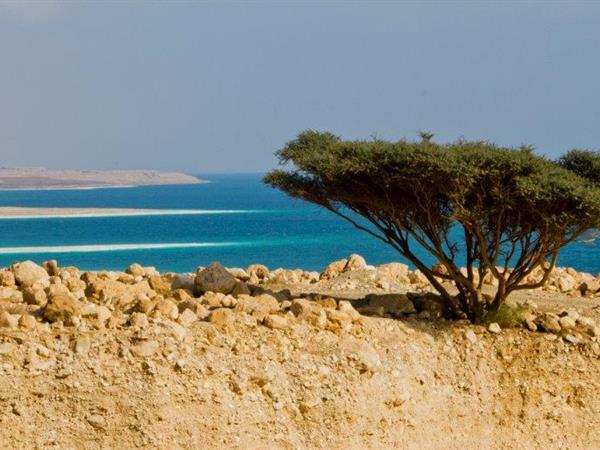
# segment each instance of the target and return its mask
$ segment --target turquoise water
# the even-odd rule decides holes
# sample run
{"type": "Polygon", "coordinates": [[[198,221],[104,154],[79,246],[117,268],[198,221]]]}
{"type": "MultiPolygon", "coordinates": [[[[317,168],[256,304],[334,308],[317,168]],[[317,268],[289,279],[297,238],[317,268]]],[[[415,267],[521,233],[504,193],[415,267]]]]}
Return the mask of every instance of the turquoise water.
{"type": "MultiPolygon", "coordinates": [[[[18,191],[0,191],[0,206],[134,208],[165,209],[224,210],[228,212],[193,215],[0,220],[0,266],[5,266],[16,260],[31,259],[39,262],[56,258],[61,265],[73,265],[90,270],[104,269],[119,270],[134,262],[155,266],[160,270],[181,272],[192,271],[198,266],[218,260],[226,265],[243,267],[256,261],[272,267],[301,268],[308,270],[321,270],[327,263],[354,253],[362,254],[372,264],[394,261],[405,262],[400,255],[375,239],[357,230],[329,212],[305,203],[291,199],[260,183],[261,175],[204,175],[211,183],[198,185],[76,190],[18,191]]],[[[597,245],[576,244],[564,249],[559,264],[595,273],[600,271],[600,252],[597,245]]],[[[434,262],[431,258],[423,257],[430,263],[434,262]]]]}

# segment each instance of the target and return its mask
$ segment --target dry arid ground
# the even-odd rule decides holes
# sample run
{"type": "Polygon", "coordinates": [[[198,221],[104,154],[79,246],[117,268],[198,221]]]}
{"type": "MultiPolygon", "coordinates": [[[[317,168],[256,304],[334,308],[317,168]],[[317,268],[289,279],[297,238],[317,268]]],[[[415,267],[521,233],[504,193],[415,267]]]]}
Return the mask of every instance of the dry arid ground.
{"type": "Polygon", "coordinates": [[[560,328],[551,333],[516,328],[500,330],[437,318],[428,311],[398,314],[361,299],[368,293],[418,291],[413,282],[402,284],[384,269],[360,269],[329,274],[267,273],[259,266],[233,271],[234,279],[213,266],[194,276],[160,275],[150,269],[133,266],[125,273],[82,273],[73,268],[60,269],[51,263],[41,268],[25,263],[0,272],[2,294],[0,324],[0,448],[99,448],[216,449],[224,448],[341,449],[357,448],[459,449],[594,449],[600,441],[600,345],[593,326],[600,321],[599,298],[539,290],[521,295],[516,301],[531,305],[537,316],[566,309],[560,328]],[[373,282],[372,272],[389,274],[382,287],[382,276],[373,282]],[[215,291],[231,291],[218,294],[206,292],[211,283],[215,291]],[[357,314],[352,305],[371,316],[357,314]]]}

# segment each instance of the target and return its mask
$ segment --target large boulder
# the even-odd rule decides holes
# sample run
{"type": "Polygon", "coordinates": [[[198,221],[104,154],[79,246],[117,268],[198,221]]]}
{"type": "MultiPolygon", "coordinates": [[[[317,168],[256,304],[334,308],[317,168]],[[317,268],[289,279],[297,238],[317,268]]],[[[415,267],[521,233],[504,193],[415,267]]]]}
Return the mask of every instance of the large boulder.
{"type": "Polygon", "coordinates": [[[383,307],[385,313],[396,315],[415,313],[416,311],[415,307],[413,303],[406,294],[399,294],[394,293],[390,294],[369,294],[366,298],[370,307],[383,307]]]}
{"type": "Polygon", "coordinates": [[[232,275],[218,262],[214,262],[204,269],[200,270],[197,274],[195,280],[195,293],[198,295],[207,292],[212,292],[228,294],[232,292],[236,286],[238,280],[232,275]]]}
{"type": "Polygon", "coordinates": [[[37,282],[41,280],[49,280],[49,275],[43,267],[31,261],[23,261],[25,262],[16,263],[11,266],[11,269],[14,275],[16,282],[21,286],[25,287],[34,285],[37,282]]]}

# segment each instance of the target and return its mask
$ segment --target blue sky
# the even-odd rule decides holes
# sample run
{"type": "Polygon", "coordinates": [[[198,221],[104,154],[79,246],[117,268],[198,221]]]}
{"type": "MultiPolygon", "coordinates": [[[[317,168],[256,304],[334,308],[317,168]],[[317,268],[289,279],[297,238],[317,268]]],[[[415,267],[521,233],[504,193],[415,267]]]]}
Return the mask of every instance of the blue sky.
{"type": "Polygon", "coordinates": [[[541,153],[555,156],[572,147],[600,149],[600,2],[445,1],[441,2],[132,2],[16,2],[0,0],[0,165],[114,169],[151,168],[193,172],[260,172],[276,164],[272,152],[306,128],[328,130],[348,138],[376,136],[388,139],[414,137],[421,128],[436,132],[436,140],[487,139],[503,145],[531,144],[541,153]]]}

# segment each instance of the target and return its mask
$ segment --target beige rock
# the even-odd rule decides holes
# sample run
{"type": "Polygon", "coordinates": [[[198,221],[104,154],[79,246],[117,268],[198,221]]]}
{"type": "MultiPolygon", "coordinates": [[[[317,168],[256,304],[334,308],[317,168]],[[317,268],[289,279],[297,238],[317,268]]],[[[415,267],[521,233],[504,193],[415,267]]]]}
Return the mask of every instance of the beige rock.
{"type": "Polygon", "coordinates": [[[214,292],[228,294],[233,291],[237,283],[236,278],[232,275],[219,263],[216,262],[211,264],[206,268],[198,272],[195,279],[195,287],[196,293],[200,294],[206,292],[214,292]]]}
{"type": "Polygon", "coordinates": [[[140,264],[134,263],[135,264],[131,264],[126,270],[126,274],[127,273],[134,276],[135,277],[140,277],[144,275],[145,271],[144,269],[140,264]]]}
{"type": "Polygon", "coordinates": [[[327,280],[332,279],[342,274],[348,262],[347,258],[341,260],[335,261],[329,264],[320,275],[320,280],[327,280]]]}
{"type": "Polygon", "coordinates": [[[471,344],[475,344],[478,340],[477,335],[473,332],[474,331],[469,329],[464,332],[464,336],[471,344]]]}
{"type": "Polygon", "coordinates": [[[14,343],[5,342],[4,343],[0,343],[0,355],[6,355],[11,353],[16,349],[16,345],[12,344],[14,343]]]}
{"type": "Polygon", "coordinates": [[[19,319],[19,327],[25,330],[30,330],[34,329],[37,325],[37,321],[36,320],[32,315],[28,314],[23,314],[19,319]]]}
{"type": "Polygon", "coordinates": [[[262,321],[270,314],[277,313],[280,309],[280,304],[275,298],[268,294],[262,294],[256,297],[252,297],[248,295],[240,295],[237,300],[236,310],[245,312],[255,317],[258,321],[262,321]]]}
{"type": "Polygon", "coordinates": [[[495,322],[491,323],[490,323],[488,327],[488,331],[494,334],[497,334],[501,332],[501,328],[499,324],[495,322]]]}
{"type": "Polygon", "coordinates": [[[259,264],[251,264],[246,270],[246,271],[250,279],[254,275],[257,279],[261,280],[265,278],[269,275],[269,270],[266,266],[259,264]]]}
{"type": "Polygon", "coordinates": [[[382,274],[387,277],[396,282],[407,283],[409,282],[408,278],[409,270],[408,266],[405,264],[394,262],[380,265],[376,267],[377,272],[382,274]]]}
{"type": "Polygon", "coordinates": [[[338,309],[343,312],[349,314],[353,322],[356,321],[360,320],[361,315],[360,314],[352,305],[349,301],[343,300],[338,303],[338,309]]]}
{"type": "Polygon", "coordinates": [[[384,313],[397,314],[407,314],[416,313],[415,307],[412,301],[404,294],[369,294],[367,298],[369,306],[376,307],[380,306],[384,308],[384,313]]]}
{"type": "Polygon", "coordinates": [[[42,315],[47,321],[54,322],[61,321],[67,325],[72,324],[72,319],[76,316],[80,314],[80,306],[76,300],[67,295],[61,294],[51,296],[43,310],[42,315]]]}
{"type": "Polygon", "coordinates": [[[7,311],[4,311],[0,312],[0,328],[4,328],[15,329],[18,327],[19,317],[14,315],[9,314],[7,311]]]}
{"type": "Polygon", "coordinates": [[[146,328],[149,326],[149,322],[147,316],[143,313],[139,312],[135,312],[131,314],[131,315],[128,322],[131,327],[142,329],[146,328]]]}
{"type": "Polygon", "coordinates": [[[131,352],[134,356],[141,357],[149,357],[153,355],[158,351],[159,347],[159,343],[154,340],[145,340],[136,345],[131,347],[131,352]]]}
{"type": "Polygon", "coordinates": [[[381,365],[381,361],[378,353],[368,342],[349,336],[340,341],[340,347],[343,353],[346,354],[347,359],[353,362],[358,366],[359,370],[366,372],[366,371],[373,372],[377,370],[381,365]]]}
{"type": "Polygon", "coordinates": [[[152,289],[159,294],[165,296],[170,296],[172,288],[172,283],[170,279],[166,277],[158,276],[151,276],[149,279],[149,284],[152,289]]]}
{"type": "Polygon", "coordinates": [[[74,346],[74,349],[75,353],[83,355],[88,353],[89,350],[91,346],[91,341],[89,337],[90,336],[81,336],[76,339],[74,346]]]}
{"type": "Polygon", "coordinates": [[[18,290],[16,286],[12,286],[8,287],[2,286],[0,289],[0,301],[6,301],[14,303],[22,303],[24,300],[24,296],[22,292],[18,290]]]}
{"type": "Polygon", "coordinates": [[[89,424],[93,427],[97,429],[104,429],[106,425],[106,421],[104,417],[98,414],[91,414],[93,415],[89,415],[86,419],[89,424]]]}
{"type": "Polygon", "coordinates": [[[206,318],[209,314],[209,310],[202,304],[200,300],[196,299],[192,299],[179,302],[177,306],[181,314],[187,309],[191,310],[201,320],[206,318]]]}
{"type": "Polygon", "coordinates": [[[7,287],[14,286],[16,282],[14,274],[10,270],[2,269],[4,270],[0,270],[0,286],[5,286],[7,287]]]}
{"type": "Polygon", "coordinates": [[[198,318],[194,312],[190,309],[186,309],[179,315],[178,320],[178,322],[182,325],[186,327],[192,326],[191,325],[195,322],[196,322],[198,318]]]}
{"type": "Polygon", "coordinates": [[[343,269],[343,272],[354,270],[364,270],[367,266],[366,260],[361,256],[357,254],[351,254],[348,258],[346,263],[343,269]]]}
{"type": "Polygon", "coordinates": [[[576,285],[576,281],[574,277],[568,273],[564,273],[557,279],[556,284],[560,291],[563,292],[568,292],[574,289],[576,285]]]}
{"type": "Polygon", "coordinates": [[[47,296],[45,291],[40,288],[27,287],[22,289],[23,297],[24,301],[28,304],[43,306],[47,303],[47,296]]]}
{"type": "Polygon", "coordinates": [[[263,324],[269,328],[274,329],[285,329],[289,327],[289,323],[286,317],[274,314],[270,314],[265,317],[263,324]]]}
{"type": "Polygon", "coordinates": [[[540,316],[538,316],[537,320],[537,324],[544,330],[548,332],[558,334],[561,330],[561,326],[559,321],[559,317],[555,314],[551,313],[545,313],[540,316]]]}
{"type": "Polygon", "coordinates": [[[14,275],[17,284],[24,287],[31,286],[35,283],[41,280],[49,280],[49,275],[44,268],[31,261],[23,261],[25,262],[16,263],[11,266],[11,269],[14,275]]]}
{"type": "Polygon", "coordinates": [[[237,279],[244,282],[249,280],[250,276],[244,269],[240,268],[227,268],[227,271],[237,279]]]}
{"type": "Polygon", "coordinates": [[[576,324],[576,321],[572,318],[568,316],[563,316],[565,317],[560,317],[558,322],[561,328],[567,330],[574,328],[575,328],[576,324]]]}
{"type": "Polygon", "coordinates": [[[154,309],[152,311],[152,316],[157,316],[159,315],[165,318],[172,320],[176,320],[179,315],[178,307],[176,303],[168,299],[161,299],[157,301],[154,309]]]}
{"type": "Polygon", "coordinates": [[[234,321],[234,315],[231,309],[225,308],[217,308],[210,313],[208,317],[208,321],[213,324],[221,326],[226,327],[233,325],[234,321]]]}

